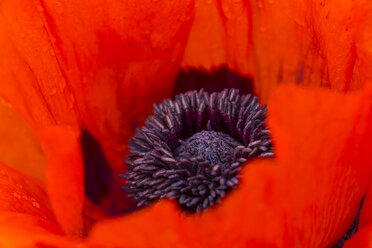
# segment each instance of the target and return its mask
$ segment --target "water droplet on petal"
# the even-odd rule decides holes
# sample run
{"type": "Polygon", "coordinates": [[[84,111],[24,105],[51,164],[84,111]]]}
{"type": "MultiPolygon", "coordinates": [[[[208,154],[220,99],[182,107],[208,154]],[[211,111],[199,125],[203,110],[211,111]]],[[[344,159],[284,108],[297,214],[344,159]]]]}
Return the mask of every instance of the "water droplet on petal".
{"type": "Polygon", "coordinates": [[[68,102],[68,106],[69,108],[73,108],[73,107],[75,103],[75,99],[72,94],[68,94],[68,100],[67,98],[68,102]]]}
{"type": "Polygon", "coordinates": [[[35,201],[33,203],[32,201],[32,205],[37,208],[40,208],[40,204],[35,201]]]}
{"type": "Polygon", "coordinates": [[[15,192],[14,194],[13,192],[13,196],[18,199],[20,200],[21,199],[21,195],[19,195],[19,194],[15,192]]]}
{"type": "Polygon", "coordinates": [[[59,1],[58,1],[55,3],[56,7],[56,12],[59,14],[63,14],[64,11],[62,3],[59,1]]]}

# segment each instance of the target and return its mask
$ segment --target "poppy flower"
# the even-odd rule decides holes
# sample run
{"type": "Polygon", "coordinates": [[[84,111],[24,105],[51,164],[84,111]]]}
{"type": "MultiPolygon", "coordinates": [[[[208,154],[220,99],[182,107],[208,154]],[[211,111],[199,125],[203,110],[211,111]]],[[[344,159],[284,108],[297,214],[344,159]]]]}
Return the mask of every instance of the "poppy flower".
{"type": "MultiPolygon", "coordinates": [[[[3,0],[0,5],[0,64],[2,108],[7,115],[0,125],[10,132],[9,140],[22,148],[1,145],[5,159],[14,169],[2,164],[0,172],[1,226],[0,243],[8,247],[37,246],[86,247],[333,247],[344,236],[358,215],[361,203],[365,199],[360,215],[361,229],[349,242],[367,243],[370,227],[369,219],[371,159],[369,155],[371,131],[371,90],[369,86],[371,59],[370,39],[371,5],[368,1],[344,1],[342,9],[338,2],[308,1],[185,1],[178,3],[163,1],[49,1],[3,0]],[[177,73],[186,73],[191,68],[211,72],[220,66],[253,80],[255,93],[268,107],[268,124],[276,157],[245,162],[238,186],[213,206],[199,213],[188,213],[181,210],[176,202],[165,199],[129,214],[135,203],[121,188],[123,182],[117,176],[125,171],[124,157],[129,154],[128,141],[151,113],[153,104],[170,97],[179,89],[174,83],[177,73]],[[13,137],[25,139],[13,142],[13,137]],[[119,214],[123,216],[107,218],[119,214]]],[[[210,87],[218,89],[214,80],[210,87]]]]}

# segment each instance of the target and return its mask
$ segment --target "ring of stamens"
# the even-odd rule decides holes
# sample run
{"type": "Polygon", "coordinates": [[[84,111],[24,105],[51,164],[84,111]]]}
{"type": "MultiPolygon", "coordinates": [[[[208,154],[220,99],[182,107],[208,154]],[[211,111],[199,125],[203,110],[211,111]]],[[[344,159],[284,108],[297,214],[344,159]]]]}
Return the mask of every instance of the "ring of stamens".
{"type": "Polygon", "coordinates": [[[129,140],[131,154],[126,159],[128,172],[121,176],[127,179],[127,185],[123,188],[136,200],[138,207],[147,205],[155,200],[167,197],[177,199],[182,209],[193,212],[202,210],[215,204],[229,191],[237,186],[239,177],[238,173],[243,163],[254,157],[272,157],[273,153],[269,131],[265,128],[266,106],[261,107],[258,102],[258,98],[250,95],[239,95],[239,91],[234,89],[226,90],[221,92],[209,94],[203,91],[191,91],[176,96],[174,100],[164,100],[162,104],[154,105],[154,115],[149,117],[142,129],[137,129],[137,134],[129,140]]]}

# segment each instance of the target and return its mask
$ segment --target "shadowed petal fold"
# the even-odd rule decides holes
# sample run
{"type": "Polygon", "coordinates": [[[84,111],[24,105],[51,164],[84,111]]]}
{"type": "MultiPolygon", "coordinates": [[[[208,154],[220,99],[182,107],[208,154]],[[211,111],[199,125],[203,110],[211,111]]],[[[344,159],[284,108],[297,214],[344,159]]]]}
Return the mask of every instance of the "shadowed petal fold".
{"type": "Polygon", "coordinates": [[[42,145],[48,161],[46,173],[46,183],[48,194],[58,221],[66,233],[72,236],[83,237],[83,223],[82,214],[84,199],[84,182],[83,161],[80,146],[80,133],[69,126],[56,126],[44,130],[40,135],[42,145]]]}

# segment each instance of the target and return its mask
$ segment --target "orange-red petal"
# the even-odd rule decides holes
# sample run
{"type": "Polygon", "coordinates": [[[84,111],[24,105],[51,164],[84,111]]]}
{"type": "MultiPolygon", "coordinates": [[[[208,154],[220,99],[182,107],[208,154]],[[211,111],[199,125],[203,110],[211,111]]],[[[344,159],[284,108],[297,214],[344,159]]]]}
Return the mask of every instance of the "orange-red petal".
{"type": "Polygon", "coordinates": [[[358,228],[362,228],[368,226],[372,224],[372,185],[371,183],[368,190],[366,193],[365,197],[361,210],[359,219],[359,223],[358,228]]]}
{"type": "Polygon", "coordinates": [[[244,74],[251,74],[254,78],[257,92],[266,103],[277,84],[286,83],[330,87],[337,90],[347,91],[351,89],[359,89],[366,83],[366,79],[371,78],[370,68],[372,57],[371,49],[372,35],[372,17],[371,12],[372,4],[367,0],[359,1],[345,0],[341,2],[337,1],[292,0],[244,1],[196,0],[195,17],[182,65],[186,67],[203,67],[207,70],[225,63],[231,69],[244,74]],[[212,31],[205,33],[205,27],[212,31]]]}
{"type": "Polygon", "coordinates": [[[46,193],[42,184],[31,177],[21,173],[1,163],[0,164],[0,211],[3,212],[16,212],[15,213],[31,215],[50,222],[55,222],[55,218],[46,193]]]}
{"type": "Polygon", "coordinates": [[[344,247],[345,248],[368,248],[372,247],[372,225],[368,225],[358,230],[356,234],[350,239],[345,242],[344,247]]]}
{"type": "Polygon", "coordinates": [[[357,214],[360,203],[368,187],[370,179],[372,158],[367,155],[372,145],[370,141],[371,133],[372,104],[370,91],[348,95],[337,94],[326,90],[313,90],[294,87],[283,87],[278,90],[269,106],[269,126],[273,133],[276,156],[275,160],[266,160],[247,163],[242,174],[242,179],[238,189],[222,200],[220,204],[200,214],[190,215],[180,212],[174,203],[160,202],[143,210],[120,219],[108,221],[97,225],[89,240],[91,245],[97,244],[105,246],[125,244],[129,247],[218,247],[324,247],[333,245],[345,234],[357,214]]]}
{"type": "Polygon", "coordinates": [[[35,135],[25,121],[8,105],[0,99],[0,161],[1,161],[11,167],[33,176],[44,182],[45,180],[45,172],[46,160],[39,143],[35,135]]]}
{"type": "MultiPolygon", "coordinates": [[[[193,18],[193,0],[182,1],[182,3],[146,0],[114,1],[99,0],[95,2],[66,0],[59,1],[43,0],[32,1],[22,0],[4,0],[0,5],[0,76],[3,83],[0,86],[0,95],[27,120],[40,139],[44,139],[44,130],[53,125],[70,125],[74,128],[87,129],[100,144],[116,175],[125,170],[124,159],[128,139],[134,132],[134,128],[142,123],[147,115],[152,109],[152,104],[170,95],[174,78],[178,69],[193,18]]],[[[122,196],[121,189],[111,189],[118,198],[122,196]]],[[[62,177],[70,178],[61,168],[57,168],[62,177]]],[[[82,171],[81,164],[75,163],[76,171],[82,171]]],[[[50,168],[52,164],[59,164],[54,160],[48,162],[50,168]]],[[[121,182],[114,182],[117,187],[121,182]]],[[[52,200],[55,206],[58,201],[52,200]]],[[[50,181],[61,179],[47,179],[50,181]]]]}
{"type": "Polygon", "coordinates": [[[44,219],[31,215],[8,212],[0,212],[0,247],[14,248],[27,247],[52,247],[56,248],[71,247],[81,247],[77,241],[72,240],[60,235],[57,231],[59,227],[54,223],[49,222],[44,219]]]}
{"type": "Polygon", "coordinates": [[[372,135],[370,126],[372,122],[371,103],[371,92],[368,88],[363,94],[357,93],[345,95],[332,93],[325,91],[304,89],[296,90],[292,87],[282,87],[274,98],[271,105],[269,123],[273,132],[278,161],[283,167],[283,187],[285,207],[289,210],[286,217],[288,221],[288,235],[292,241],[289,245],[322,247],[336,243],[346,232],[356,216],[362,199],[369,185],[371,173],[371,159],[368,155],[372,145],[370,141],[372,135]],[[279,115],[275,112],[286,110],[286,114],[279,115]]]}
{"type": "Polygon", "coordinates": [[[0,247],[32,247],[41,242],[46,244],[50,244],[52,240],[62,240],[61,235],[63,235],[62,229],[56,222],[54,214],[51,208],[50,203],[41,183],[32,178],[13,169],[5,165],[0,163],[0,247]]]}
{"type": "Polygon", "coordinates": [[[273,200],[276,196],[275,191],[276,182],[272,180],[276,169],[272,163],[255,162],[245,169],[243,181],[238,189],[222,201],[221,205],[197,215],[182,213],[175,202],[161,201],[145,209],[121,218],[98,223],[92,232],[88,240],[88,247],[113,247],[123,245],[127,247],[221,247],[272,247],[280,241],[283,225],[276,207],[272,207],[273,200]]]}
{"type": "Polygon", "coordinates": [[[188,67],[203,68],[208,70],[218,66],[227,64],[231,70],[244,74],[252,73],[253,63],[253,56],[249,56],[254,53],[252,49],[252,23],[251,2],[245,1],[197,0],[195,4],[195,17],[187,44],[184,56],[182,62],[182,67],[188,67]]]}
{"type": "Polygon", "coordinates": [[[45,152],[48,162],[46,174],[46,181],[48,193],[55,213],[58,221],[63,228],[65,232],[72,236],[81,237],[83,234],[83,227],[82,212],[84,200],[84,186],[83,163],[80,145],[80,133],[69,126],[56,126],[44,130],[40,136],[43,148],[45,152]]]}
{"type": "Polygon", "coordinates": [[[137,1],[75,1],[70,0],[56,1],[45,0],[35,1],[18,0],[2,1],[0,19],[0,43],[1,47],[0,72],[3,83],[0,88],[0,94],[28,119],[34,128],[52,124],[83,124],[99,140],[109,160],[116,169],[122,165],[122,158],[126,149],[126,141],[133,133],[135,125],[141,125],[147,115],[151,110],[152,103],[158,101],[172,93],[172,82],[177,72],[193,17],[193,0],[188,0],[181,3],[145,0],[137,1]]]}
{"type": "Polygon", "coordinates": [[[359,77],[360,63],[361,59],[356,50],[357,43],[356,38],[359,34],[361,27],[366,27],[365,10],[371,4],[367,1],[356,2],[348,0],[342,1],[342,5],[337,1],[307,1],[280,0],[278,1],[260,1],[252,2],[253,16],[253,41],[255,48],[256,71],[254,75],[258,79],[257,86],[258,91],[263,97],[267,98],[271,91],[272,87],[281,82],[287,83],[330,87],[339,90],[346,91],[350,89],[360,88],[363,84],[359,77]]]}

